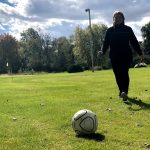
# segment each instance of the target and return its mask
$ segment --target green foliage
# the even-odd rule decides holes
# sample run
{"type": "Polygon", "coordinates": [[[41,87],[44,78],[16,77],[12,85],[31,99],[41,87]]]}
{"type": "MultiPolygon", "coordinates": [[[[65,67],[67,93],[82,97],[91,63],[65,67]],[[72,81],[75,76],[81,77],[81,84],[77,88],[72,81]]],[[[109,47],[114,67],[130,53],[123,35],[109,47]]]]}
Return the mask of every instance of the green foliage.
{"type": "Polygon", "coordinates": [[[150,54],[150,22],[146,24],[141,28],[142,35],[144,40],[143,43],[144,50],[146,54],[150,54]]]}
{"type": "Polygon", "coordinates": [[[29,70],[32,69],[37,70],[35,71],[40,71],[43,63],[42,57],[43,59],[42,46],[42,40],[38,32],[32,28],[30,28],[28,29],[22,33],[21,34],[21,44],[24,50],[24,58],[23,56],[22,60],[25,60],[26,66],[29,70]]]}
{"type": "MultiPolygon", "coordinates": [[[[133,59],[132,66],[133,68],[136,64],[140,63],[140,59],[139,56],[135,56],[133,59]]],[[[145,54],[144,57],[144,61],[146,64],[150,64],[150,56],[145,54]]]]}
{"type": "Polygon", "coordinates": [[[55,41],[55,48],[56,46],[55,54],[55,58],[54,62],[56,70],[57,71],[66,71],[68,67],[69,66],[73,64],[74,63],[74,59],[72,49],[73,48],[69,41],[66,37],[61,37],[57,39],[55,39],[54,43],[55,41]]]}
{"type": "Polygon", "coordinates": [[[18,43],[16,39],[12,36],[8,34],[1,34],[0,37],[0,62],[1,66],[0,69],[0,73],[4,73],[8,71],[8,72],[12,73],[13,71],[13,73],[18,71],[20,66],[18,51],[18,43]]]}
{"type": "Polygon", "coordinates": [[[67,71],[67,72],[72,73],[79,72],[83,72],[83,69],[81,65],[72,65],[71,67],[70,65],[67,71]]]}
{"type": "Polygon", "coordinates": [[[72,45],[69,40],[65,37],[63,37],[52,39],[50,35],[45,34],[41,34],[37,31],[31,28],[30,28],[22,33],[21,32],[22,39],[21,37],[20,48],[20,54],[22,65],[22,70],[29,70],[33,69],[36,71],[40,71],[57,72],[66,71],[68,66],[74,63],[74,58],[72,50],[73,49],[72,45]]]}
{"type": "Polygon", "coordinates": [[[83,29],[78,26],[75,31],[75,36],[74,34],[75,38],[74,36],[75,44],[74,42],[75,46],[74,49],[73,49],[75,57],[76,63],[79,64],[84,64],[82,63],[86,64],[85,63],[89,66],[92,66],[90,65],[91,63],[90,48],[89,36],[88,33],[89,35],[88,31],[83,29]]]}
{"type": "Polygon", "coordinates": [[[105,33],[107,29],[107,26],[103,24],[93,24],[92,27],[92,36],[90,32],[91,32],[88,27],[84,29],[83,29],[78,26],[75,31],[75,43],[74,52],[76,60],[76,63],[81,64],[86,64],[90,69],[91,63],[91,46],[92,48],[93,55],[94,61],[94,65],[99,66],[99,64],[102,62],[99,62],[99,59],[97,55],[99,50],[100,50],[103,43],[103,38],[104,40],[105,33]],[[92,37],[92,44],[91,41],[91,35],[92,37]]]}
{"type": "Polygon", "coordinates": [[[107,26],[103,24],[93,24],[92,26],[93,40],[93,48],[94,62],[95,66],[97,64],[98,65],[102,62],[99,62],[99,59],[98,54],[97,56],[99,50],[101,50],[101,46],[102,47],[105,34],[106,30],[107,30],[107,26]]]}

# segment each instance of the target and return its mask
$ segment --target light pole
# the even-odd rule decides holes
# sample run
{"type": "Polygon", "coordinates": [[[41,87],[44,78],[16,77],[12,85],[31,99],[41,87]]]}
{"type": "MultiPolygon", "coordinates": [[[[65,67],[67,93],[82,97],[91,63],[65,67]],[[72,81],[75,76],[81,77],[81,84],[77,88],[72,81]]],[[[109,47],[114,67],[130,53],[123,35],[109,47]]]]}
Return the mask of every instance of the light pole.
{"type": "Polygon", "coordinates": [[[88,8],[84,10],[86,11],[84,12],[88,12],[89,16],[89,22],[90,36],[90,47],[91,57],[92,71],[93,73],[94,71],[94,63],[93,50],[93,36],[92,31],[91,22],[90,9],[88,8]]]}

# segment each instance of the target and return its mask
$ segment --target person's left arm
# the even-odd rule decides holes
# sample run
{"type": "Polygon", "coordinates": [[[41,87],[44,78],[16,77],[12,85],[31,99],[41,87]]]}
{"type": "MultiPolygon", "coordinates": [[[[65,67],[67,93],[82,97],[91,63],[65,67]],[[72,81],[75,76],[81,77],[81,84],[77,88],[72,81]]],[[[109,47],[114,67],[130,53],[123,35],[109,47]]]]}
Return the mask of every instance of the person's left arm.
{"type": "Polygon", "coordinates": [[[130,38],[129,36],[130,40],[129,38],[131,44],[133,48],[138,54],[140,57],[141,61],[143,61],[144,57],[143,53],[141,49],[137,39],[131,27],[130,30],[130,38]]]}

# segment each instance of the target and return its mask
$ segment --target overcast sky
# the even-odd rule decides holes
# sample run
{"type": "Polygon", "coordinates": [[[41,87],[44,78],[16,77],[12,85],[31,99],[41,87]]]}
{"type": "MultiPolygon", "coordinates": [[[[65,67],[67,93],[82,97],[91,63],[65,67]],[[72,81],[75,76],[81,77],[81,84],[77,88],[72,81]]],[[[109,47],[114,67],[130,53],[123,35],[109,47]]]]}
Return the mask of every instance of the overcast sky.
{"type": "Polygon", "coordinates": [[[150,0],[0,0],[0,33],[9,33],[19,39],[20,33],[30,27],[36,29],[40,28],[43,32],[47,33],[48,32],[54,37],[64,36],[68,36],[74,33],[75,27],[79,25],[79,26],[84,27],[88,26],[88,13],[84,12],[86,8],[90,8],[91,14],[92,23],[105,23],[109,28],[112,24],[112,15],[115,10],[118,10],[123,12],[125,16],[125,23],[133,28],[135,34],[140,41],[142,39],[141,34],[141,30],[140,32],[141,27],[150,21],[150,0]]]}

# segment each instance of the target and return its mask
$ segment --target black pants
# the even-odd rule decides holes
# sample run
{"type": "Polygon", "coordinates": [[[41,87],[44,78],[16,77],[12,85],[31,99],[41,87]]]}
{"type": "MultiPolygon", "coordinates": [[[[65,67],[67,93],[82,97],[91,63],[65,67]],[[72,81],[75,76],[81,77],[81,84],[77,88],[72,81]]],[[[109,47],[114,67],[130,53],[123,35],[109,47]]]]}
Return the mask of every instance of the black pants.
{"type": "Polygon", "coordinates": [[[113,71],[115,75],[116,80],[119,90],[119,94],[120,96],[121,92],[126,92],[124,93],[128,94],[129,82],[130,81],[129,76],[129,72],[128,74],[130,66],[132,61],[132,59],[111,59],[111,60],[113,71]]]}

